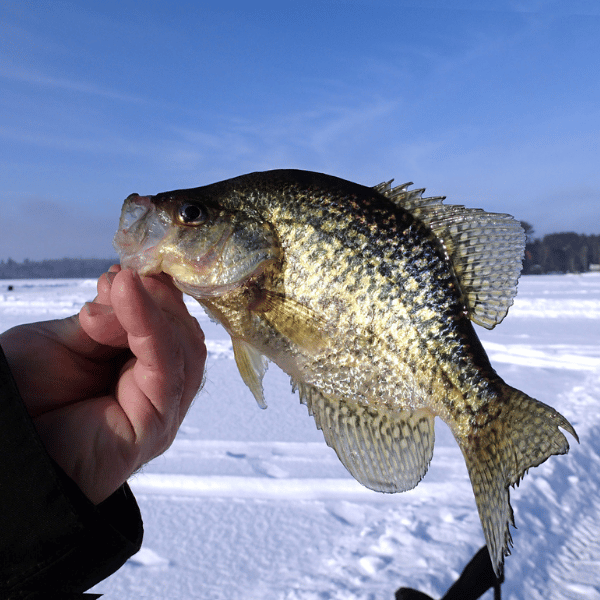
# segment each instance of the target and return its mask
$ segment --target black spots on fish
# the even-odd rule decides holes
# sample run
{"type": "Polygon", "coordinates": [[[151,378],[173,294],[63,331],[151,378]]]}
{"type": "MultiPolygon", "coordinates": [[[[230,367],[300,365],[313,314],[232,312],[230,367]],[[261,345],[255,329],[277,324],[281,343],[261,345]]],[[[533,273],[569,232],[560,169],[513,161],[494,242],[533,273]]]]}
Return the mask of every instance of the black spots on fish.
{"type": "Polygon", "coordinates": [[[430,399],[430,400],[434,398],[433,379],[430,379],[430,381],[426,388],[425,387],[425,392],[428,399],[430,399]]]}
{"type": "Polygon", "coordinates": [[[420,367],[418,363],[415,358],[408,358],[405,362],[406,365],[410,372],[414,375],[415,375],[419,372],[420,368],[420,367]]]}
{"type": "Polygon", "coordinates": [[[356,298],[357,302],[360,304],[365,304],[367,301],[366,289],[365,292],[362,293],[357,295],[356,298]]]}
{"type": "Polygon", "coordinates": [[[391,264],[387,263],[388,262],[383,262],[379,264],[378,269],[379,274],[383,277],[387,279],[391,278],[393,276],[394,270],[391,264]]]}
{"type": "Polygon", "coordinates": [[[474,451],[481,453],[485,461],[488,461],[495,456],[499,449],[497,446],[497,440],[501,438],[498,423],[484,415],[478,413],[475,417],[470,419],[469,426],[469,432],[467,439],[470,446],[474,451]]]}
{"type": "Polygon", "coordinates": [[[395,213],[388,213],[383,219],[381,223],[386,230],[391,234],[395,234],[398,226],[397,218],[395,213]]]}
{"type": "MultiPolygon", "coordinates": [[[[470,387],[473,376],[471,365],[473,364],[465,355],[460,355],[454,359],[454,365],[457,375],[457,382],[461,389],[465,389],[470,387]]],[[[447,359],[452,359],[451,354],[447,359]]]]}
{"type": "Polygon", "coordinates": [[[359,213],[364,209],[364,202],[358,200],[357,196],[351,196],[344,199],[346,207],[350,209],[354,212],[359,213]]]}
{"type": "Polygon", "coordinates": [[[374,265],[371,266],[370,271],[364,264],[361,256],[354,253],[347,253],[341,258],[336,258],[331,259],[334,274],[333,279],[334,283],[338,284],[343,286],[348,294],[355,294],[359,292],[364,292],[368,286],[368,273],[373,273],[374,265]]]}
{"type": "Polygon", "coordinates": [[[346,300],[333,295],[334,296],[322,296],[317,299],[316,303],[320,311],[324,314],[332,313],[338,316],[348,312],[348,306],[346,300]]]}
{"type": "Polygon", "coordinates": [[[502,404],[494,402],[492,398],[487,397],[485,393],[477,393],[475,389],[473,395],[467,404],[468,408],[465,412],[471,417],[471,423],[474,428],[478,429],[487,428],[489,424],[497,422],[502,412],[502,404]]]}
{"type": "Polygon", "coordinates": [[[474,390],[468,401],[465,399],[461,409],[463,418],[467,418],[470,432],[469,439],[472,439],[474,444],[478,445],[481,439],[480,432],[484,430],[486,437],[498,434],[502,422],[501,418],[504,408],[502,400],[494,398],[494,393],[490,391],[488,387],[484,385],[484,389],[474,390]]]}
{"type": "Polygon", "coordinates": [[[398,284],[395,283],[391,277],[386,277],[384,281],[380,286],[378,290],[378,300],[383,303],[388,303],[390,299],[394,298],[397,294],[398,284]]]}

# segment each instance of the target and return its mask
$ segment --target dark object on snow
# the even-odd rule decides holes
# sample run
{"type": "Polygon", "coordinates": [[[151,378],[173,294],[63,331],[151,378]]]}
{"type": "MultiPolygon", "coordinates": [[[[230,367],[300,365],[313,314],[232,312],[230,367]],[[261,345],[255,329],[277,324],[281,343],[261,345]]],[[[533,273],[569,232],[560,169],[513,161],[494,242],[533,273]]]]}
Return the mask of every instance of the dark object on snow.
{"type": "Polygon", "coordinates": [[[410,588],[401,588],[395,592],[395,600],[433,600],[431,597],[423,593],[410,588]]]}
{"type": "Polygon", "coordinates": [[[410,588],[401,588],[395,592],[395,600],[433,600],[431,597],[423,593],[410,588]]]}
{"type": "MultiPolygon", "coordinates": [[[[501,600],[501,588],[504,578],[497,578],[494,572],[487,547],[483,546],[464,569],[460,577],[451,587],[441,600],[475,600],[479,598],[490,588],[494,589],[494,600],[501,600]]],[[[395,595],[395,600],[433,600],[430,596],[418,591],[408,588],[400,588],[395,595]]]]}
{"type": "Polygon", "coordinates": [[[495,595],[495,600],[500,600],[500,588],[501,584],[504,580],[503,575],[501,578],[497,578],[494,572],[487,546],[483,546],[477,553],[464,569],[460,577],[448,591],[442,600],[475,600],[480,597],[490,588],[494,589],[495,595]]]}

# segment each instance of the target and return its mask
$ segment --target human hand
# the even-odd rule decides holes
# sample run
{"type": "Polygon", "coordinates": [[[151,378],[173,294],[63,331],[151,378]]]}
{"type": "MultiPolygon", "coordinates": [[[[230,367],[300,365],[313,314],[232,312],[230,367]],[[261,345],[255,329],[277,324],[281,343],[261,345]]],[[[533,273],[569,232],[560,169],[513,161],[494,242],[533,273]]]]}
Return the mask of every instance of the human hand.
{"type": "Polygon", "coordinates": [[[206,351],[203,334],[197,322],[187,311],[181,294],[166,276],[140,278],[134,272],[115,266],[98,279],[98,294],[94,301],[85,305],[78,315],[64,319],[16,326],[0,335],[0,342],[26,407],[48,452],[94,503],[99,503],[119,488],[131,474],[170,446],[203,380],[206,351]]]}

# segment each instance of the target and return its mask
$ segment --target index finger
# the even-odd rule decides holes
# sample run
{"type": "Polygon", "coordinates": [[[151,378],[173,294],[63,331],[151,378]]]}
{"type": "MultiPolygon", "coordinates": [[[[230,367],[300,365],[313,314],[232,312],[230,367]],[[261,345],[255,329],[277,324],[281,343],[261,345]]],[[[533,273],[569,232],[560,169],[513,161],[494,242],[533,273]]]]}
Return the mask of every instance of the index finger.
{"type": "Polygon", "coordinates": [[[128,335],[128,344],[136,359],[129,370],[122,375],[118,390],[119,402],[128,416],[138,438],[150,435],[157,435],[166,439],[166,446],[171,441],[202,381],[206,353],[203,334],[197,322],[187,311],[179,292],[162,281],[148,282],[144,277],[144,285],[137,274],[126,270],[118,274],[114,279],[111,294],[112,305],[119,320],[128,335]]]}

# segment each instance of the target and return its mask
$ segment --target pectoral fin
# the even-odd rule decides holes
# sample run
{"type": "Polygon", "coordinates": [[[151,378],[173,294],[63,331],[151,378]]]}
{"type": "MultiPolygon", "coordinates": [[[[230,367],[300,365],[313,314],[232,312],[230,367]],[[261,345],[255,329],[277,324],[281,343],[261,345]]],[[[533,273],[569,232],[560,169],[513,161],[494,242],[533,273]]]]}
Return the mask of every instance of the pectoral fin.
{"type": "Polygon", "coordinates": [[[318,428],[322,430],[327,444],[333,448],[346,468],[360,483],[373,490],[392,493],[406,491],[415,487],[425,474],[432,457],[434,442],[434,416],[426,410],[404,411],[398,412],[384,408],[374,409],[355,403],[329,398],[311,385],[298,384],[301,402],[307,405],[310,414],[314,416],[318,428]]]}
{"type": "Polygon", "coordinates": [[[308,307],[282,294],[266,290],[259,290],[256,300],[251,306],[252,311],[259,314],[267,323],[283,336],[310,354],[315,354],[326,347],[327,342],[324,331],[325,324],[323,319],[308,307]]]}
{"type": "Polygon", "coordinates": [[[267,407],[263,392],[262,381],[268,366],[268,359],[257,350],[247,343],[238,338],[232,338],[232,344],[234,355],[239,372],[244,382],[249,388],[253,394],[259,406],[264,409],[267,407]]]}

